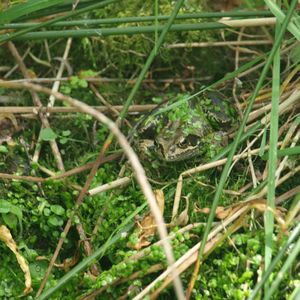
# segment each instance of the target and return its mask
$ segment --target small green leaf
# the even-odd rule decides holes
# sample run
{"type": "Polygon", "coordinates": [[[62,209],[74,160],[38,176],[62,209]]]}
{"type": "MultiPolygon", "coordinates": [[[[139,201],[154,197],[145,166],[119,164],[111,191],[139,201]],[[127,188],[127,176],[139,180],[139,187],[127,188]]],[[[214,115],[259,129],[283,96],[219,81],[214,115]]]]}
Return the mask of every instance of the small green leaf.
{"type": "Polygon", "coordinates": [[[22,219],[22,210],[18,207],[17,206],[12,204],[9,201],[2,199],[0,201],[0,213],[6,214],[7,213],[11,213],[15,215],[19,220],[20,222],[22,219]]]}
{"type": "Polygon", "coordinates": [[[3,214],[2,216],[3,220],[7,226],[13,229],[16,229],[17,225],[17,221],[18,221],[17,217],[13,214],[11,213],[6,213],[8,214],[3,214]]]}
{"type": "Polygon", "coordinates": [[[63,215],[65,214],[65,210],[62,206],[58,205],[51,205],[51,207],[50,208],[53,213],[57,215],[63,215]]]}
{"type": "Polygon", "coordinates": [[[54,131],[50,128],[44,128],[41,130],[40,137],[43,141],[49,141],[54,140],[57,136],[54,131]]]}
{"type": "Polygon", "coordinates": [[[72,90],[71,89],[69,86],[62,86],[61,88],[61,92],[65,94],[70,94],[72,90]]]}
{"type": "Polygon", "coordinates": [[[47,269],[47,262],[45,261],[34,261],[29,265],[30,269],[30,271],[33,281],[34,284],[39,284],[40,282],[43,278],[47,269]]]}
{"type": "Polygon", "coordinates": [[[71,76],[70,78],[70,82],[71,86],[77,87],[78,86],[79,78],[76,76],[71,76]]]}
{"type": "Polygon", "coordinates": [[[67,143],[68,141],[68,139],[66,138],[61,138],[59,141],[61,145],[62,143],[62,145],[67,143]]]}
{"type": "Polygon", "coordinates": [[[79,87],[86,88],[88,87],[88,82],[86,80],[82,79],[80,79],[78,83],[79,85],[79,87]]]}
{"type": "Polygon", "coordinates": [[[0,200],[0,213],[4,213],[5,214],[9,212],[10,212],[10,203],[8,201],[4,200],[0,200]]]}
{"type": "Polygon", "coordinates": [[[80,77],[82,78],[89,77],[93,77],[97,76],[97,72],[96,72],[92,70],[82,70],[84,71],[80,71],[80,77]]]}
{"type": "Polygon", "coordinates": [[[0,145],[0,153],[8,153],[8,150],[6,146],[2,145],[0,145]]]}
{"type": "Polygon", "coordinates": [[[152,97],[152,101],[157,104],[161,103],[163,101],[162,97],[152,97]]]}
{"type": "Polygon", "coordinates": [[[50,216],[48,220],[48,224],[54,226],[62,226],[63,224],[63,220],[54,215],[53,215],[51,216],[50,216]]]}
{"type": "Polygon", "coordinates": [[[62,135],[66,137],[70,135],[71,133],[71,131],[70,130],[66,130],[62,132],[62,135]]]}
{"type": "Polygon", "coordinates": [[[49,208],[46,208],[43,210],[43,214],[46,216],[50,216],[51,212],[49,208]]]}

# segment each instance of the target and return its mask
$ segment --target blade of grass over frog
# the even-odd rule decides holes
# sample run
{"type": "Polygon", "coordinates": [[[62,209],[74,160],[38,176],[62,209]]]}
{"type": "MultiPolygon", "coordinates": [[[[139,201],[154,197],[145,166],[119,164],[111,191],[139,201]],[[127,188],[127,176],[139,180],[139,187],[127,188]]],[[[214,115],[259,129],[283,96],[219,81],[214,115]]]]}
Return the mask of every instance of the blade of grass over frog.
{"type": "MultiPolygon", "coordinates": [[[[166,15],[158,15],[157,17],[155,16],[128,17],[118,18],[93,19],[79,20],[63,21],[54,23],[49,25],[48,27],[57,27],[88,26],[95,25],[116,24],[144,22],[151,22],[156,20],[161,21],[168,20],[170,16],[166,15]]],[[[194,19],[205,18],[242,17],[244,18],[249,17],[269,17],[274,15],[268,11],[229,11],[227,12],[209,12],[191,13],[181,14],[176,16],[176,20],[194,19]]],[[[27,22],[25,23],[13,23],[0,25],[0,29],[19,29],[31,27],[41,23],[34,22],[34,23],[27,22]]]]}
{"type": "MultiPolygon", "coordinates": [[[[158,231],[167,260],[169,267],[173,271],[171,272],[173,279],[174,289],[178,299],[183,300],[184,296],[183,287],[177,271],[174,265],[175,261],[172,248],[167,238],[168,234],[164,221],[159,209],[158,205],[155,200],[154,202],[149,201],[148,204],[153,215],[157,225],[158,231]]],[[[145,64],[142,69],[128,97],[118,118],[117,123],[118,124],[120,120],[124,118],[143,80],[153,61],[155,57],[157,52],[163,43],[164,39],[175,19],[182,5],[184,0],[178,0],[170,17],[167,23],[165,24],[156,44],[153,48],[147,59],[145,64]]],[[[104,144],[110,145],[112,141],[113,137],[113,133],[111,132],[106,140],[104,144]]],[[[152,198],[155,198],[151,190],[152,198]]]]}
{"type": "MultiPolygon", "coordinates": [[[[284,156],[288,156],[299,155],[300,153],[300,146],[294,146],[296,147],[282,149],[278,150],[277,151],[277,158],[284,157],[284,156]]],[[[269,153],[265,153],[261,158],[264,160],[267,160],[269,155],[269,153]]]]}
{"type": "Polygon", "coordinates": [[[288,240],[286,241],[280,249],[277,255],[273,259],[271,263],[268,268],[267,268],[263,274],[261,279],[256,285],[250,296],[249,296],[247,300],[254,300],[256,297],[258,293],[262,288],[265,282],[266,282],[276,266],[283,256],[286,255],[287,250],[294,241],[295,239],[299,239],[300,229],[300,224],[298,224],[293,230],[289,236],[288,240]]]}
{"type": "Polygon", "coordinates": [[[297,4],[297,0],[292,0],[292,2],[277,37],[259,78],[257,84],[253,93],[249,100],[248,106],[245,112],[239,129],[237,133],[230,151],[228,155],[228,158],[223,170],[219,183],[216,190],[210,212],[203,236],[201,245],[199,249],[198,256],[195,267],[189,286],[187,293],[187,299],[189,299],[199,272],[200,263],[203,258],[203,254],[205,246],[212,224],[213,220],[215,216],[215,212],[217,207],[227,178],[229,174],[230,167],[236,150],[239,143],[245,127],[249,115],[252,109],[255,100],[263,83],[269,69],[271,65],[276,52],[280,46],[283,37],[286,31],[286,29],[294,10],[297,4]]]}
{"type": "MultiPolygon", "coordinates": [[[[268,267],[272,259],[273,245],[274,217],[273,213],[275,206],[275,191],[276,189],[275,176],[277,165],[277,154],[278,132],[279,111],[280,91],[280,48],[278,48],[274,55],[273,63],[272,76],[272,100],[270,127],[270,138],[269,160],[268,164],[267,187],[267,204],[272,210],[267,209],[264,214],[265,236],[265,243],[264,268],[268,267]]],[[[277,22],[275,29],[275,40],[277,40],[281,25],[277,22]]],[[[268,284],[266,281],[265,286],[265,293],[268,289],[268,284]]]]}
{"type": "MultiPolygon", "coordinates": [[[[266,5],[267,5],[276,18],[282,23],[285,17],[285,15],[283,11],[281,11],[281,10],[276,3],[270,0],[265,0],[266,5]]],[[[296,24],[293,22],[293,18],[287,28],[291,34],[292,34],[296,37],[299,42],[300,40],[300,28],[298,28],[296,24]]],[[[299,15],[298,18],[296,19],[299,19],[299,15]]]]}
{"type": "Polygon", "coordinates": [[[300,252],[300,239],[298,236],[298,240],[297,242],[292,249],[287,257],[286,261],[285,262],[275,278],[272,283],[271,287],[267,290],[265,292],[264,299],[267,300],[271,299],[272,296],[278,287],[280,283],[284,278],[284,277],[295,261],[297,262],[297,257],[300,252]]]}
{"type": "Polygon", "coordinates": [[[24,15],[29,14],[36,11],[54,6],[61,2],[61,0],[51,0],[53,1],[45,0],[38,0],[40,1],[33,0],[29,0],[25,3],[21,3],[10,8],[0,13],[0,24],[8,23],[24,15]]]}
{"type": "Polygon", "coordinates": [[[58,280],[55,286],[46,290],[37,298],[35,299],[42,300],[47,299],[60,289],[67,283],[77,274],[85,269],[96,259],[100,256],[102,255],[103,256],[107,249],[112,246],[121,239],[123,235],[127,233],[133,227],[134,223],[132,223],[124,226],[122,230],[115,234],[114,236],[110,237],[108,242],[107,242],[93,253],[92,255],[87,257],[84,259],[70,271],[65,275],[58,280]]]}
{"type": "Polygon", "coordinates": [[[104,7],[112,3],[120,1],[121,0],[106,0],[99,3],[94,4],[82,9],[75,10],[63,16],[58,17],[54,19],[40,23],[32,27],[24,29],[14,33],[2,35],[0,37],[0,44],[14,39],[34,30],[46,27],[59,21],[64,20],[71,17],[75,17],[76,16],[94,9],[104,7]]]}
{"type": "MultiPolygon", "coordinates": [[[[93,28],[89,29],[67,30],[61,31],[57,30],[37,32],[25,33],[26,32],[32,31],[36,28],[26,29],[22,30],[22,35],[16,33],[9,35],[8,34],[0,36],[0,42],[12,37],[18,40],[30,40],[45,39],[64,38],[71,37],[75,38],[119,35],[123,35],[146,34],[146,33],[153,34],[157,28],[158,32],[160,32],[164,30],[164,25],[155,26],[154,24],[149,26],[138,26],[106,28],[93,28]]],[[[252,27],[267,25],[274,25],[276,20],[275,18],[264,18],[262,19],[254,19],[249,19],[239,20],[239,23],[232,23],[238,20],[230,20],[226,21],[226,24],[219,22],[206,22],[200,23],[178,24],[172,25],[169,31],[179,32],[180,31],[193,31],[213,29],[235,28],[251,26],[252,27]]],[[[48,21],[44,23],[48,26],[48,21]]],[[[39,27],[43,27],[43,25],[38,25],[39,27]]]]}

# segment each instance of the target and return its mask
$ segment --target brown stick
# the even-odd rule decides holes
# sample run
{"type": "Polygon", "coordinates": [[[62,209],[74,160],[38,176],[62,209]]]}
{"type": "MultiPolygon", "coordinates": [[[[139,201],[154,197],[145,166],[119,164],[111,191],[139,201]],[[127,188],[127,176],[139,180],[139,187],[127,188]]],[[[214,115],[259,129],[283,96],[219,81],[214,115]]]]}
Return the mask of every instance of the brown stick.
{"type": "MultiPolygon", "coordinates": [[[[30,75],[27,68],[18,51],[12,42],[8,42],[7,44],[10,51],[13,56],[17,62],[20,69],[22,73],[25,78],[30,78],[30,75]]],[[[58,146],[55,140],[51,140],[50,143],[51,148],[57,164],[57,166],[60,171],[64,171],[64,166],[62,158],[60,154],[58,146]]],[[[35,91],[30,91],[34,104],[39,107],[43,105],[42,104],[38,95],[35,91]]],[[[46,115],[40,112],[39,116],[44,127],[45,128],[50,128],[50,125],[46,115]]]]}
{"type": "MultiPolygon", "coordinates": [[[[145,79],[141,82],[146,83],[162,83],[164,84],[169,83],[185,83],[198,81],[200,82],[205,80],[209,80],[212,78],[209,76],[206,76],[202,77],[181,78],[175,77],[176,78],[155,79],[145,79]]],[[[129,85],[134,85],[137,79],[136,78],[132,79],[124,78],[115,78],[99,77],[101,78],[93,77],[88,77],[84,78],[84,77],[80,79],[82,79],[86,80],[88,82],[96,84],[111,83],[125,83],[129,85]]],[[[16,82],[21,83],[21,82],[44,83],[51,83],[58,80],[61,81],[68,81],[71,79],[68,77],[63,77],[59,79],[53,78],[35,78],[21,79],[11,80],[11,82],[16,82]]]]}
{"type": "MultiPolygon", "coordinates": [[[[83,244],[86,255],[89,256],[92,254],[93,250],[91,245],[87,238],[83,227],[81,223],[80,223],[76,225],[76,227],[77,231],[80,237],[80,240],[83,241],[83,244]]],[[[99,273],[97,265],[95,264],[96,263],[92,264],[90,268],[90,273],[91,271],[92,275],[97,276],[99,275],[99,273]]]]}
{"type": "MultiPolygon", "coordinates": [[[[8,106],[4,107],[1,107],[1,113],[23,114],[28,113],[38,114],[39,112],[44,113],[74,113],[81,112],[80,108],[74,107],[53,107],[39,106],[41,107],[35,106],[8,106]]],[[[131,112],[147,112],[155,108],[158,105],[152,104],[148,105],[133,105],[129,107],[128,111],[131,112]]],[[[109,112],[109,109],[105,106],[93,106],[92,108],[96,109],[97,111],[105,113],[109,112]]],[[[112,106],[114,110],[118,111],[118,112],[122,110],[124,106],[120,105],[115,105],[117,106],[112,106]]]]}
{"type": "MultiPolygon", "coordinates": [[[[91,169],[95,162],[91,162],[84,165],[70,170],[60,174],[51,176],[46,178],[40,177],[29,176],[21,175],[10,174],[4,173],[0,173],[0,179],[8,179],[21,180],[35,182],[43,182],[51,180],[57,180],[74,175],[75,175],[84,171],[91,169]]],[[[118,153],[116,153],[103,158],[102,164],[107,162],[112,161],[119,157],[121,155],[118,153]]]]}
{"type": "Polygon", "coordinates": [[[165,47],[168,48],[172,48],[170,49],[177,48],[201,48],[208,47],[237,46],[242,46],[259,45],[272,44],[272,41],[268,40],[249,40],[245,41],[231,41],[211,42],[202,42],[184,43],[180,43],[170,44],[165,47]]]}
{"type": "Polygon", "coordinates": [[[92,292],[84,296],[79,300],[90,300],[94,297],[100,294],[106,290],[108,288],[112,286],[118,285],[125,282],[144,276],[148,274],[155,273],[163,269],[163,265],[161,264],[156,264],[152,266],[146,271],[146,273],[143,271],[138,271],[134,273],[128,277],[124,278],[120,278],[113,281],[111,284],[95,290],[92,292]]]}

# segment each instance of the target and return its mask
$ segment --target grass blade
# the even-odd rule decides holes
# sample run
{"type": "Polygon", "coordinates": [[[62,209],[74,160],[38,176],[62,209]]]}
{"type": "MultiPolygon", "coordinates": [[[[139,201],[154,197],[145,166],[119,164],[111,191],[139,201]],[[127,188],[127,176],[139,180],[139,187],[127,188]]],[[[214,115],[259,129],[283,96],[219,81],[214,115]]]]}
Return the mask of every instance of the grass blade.
{"type": "MultiPolygon", "coordinates": [[[[295,147],[280,149],[281,150],[277,150],[277,158],[284,157],[284,156],[288,156],[299,155],[300,153],[300,146],[295,146],[295,147]]],[[[265,153],[261,158],[263,159],[267,159],[269,155],[269,153],[265,153]]]]}
{"type": "MultiPolygon", "coordinates": [[[[109,35],[127,35],[153,33],[157,30],[158,32],[162,32],[164,28],[164,25],[137,26],[123,27],[105,28],[96,28],[73,30],[64,30],[63,32],[59,30],[55,30],[39,32],[30,32],[36,29],[54,23],[61,19],[67,18],[64,16],[45,22],[44,24],[22,30],[22,36],[19,32],[9,35],[0,35],[0,42],[10,40],[18,37],[18,40],[32,40],[48,38],[47,39],[74,37],[111,36],[109,35]]],[[[173,32],[184,31],[193,31],[213,29],[238,28],[246,26],[254,26],[273,25],[275,22],[275,18],[270,18],[266,19],[257,19],[255,23],[253,19],[247,23],[247,18],[243,22],[235,23],[231,23],[237,20],[229,21],[217,22],[190,23],[186,24],[175,24],[168,30],[173,32]]],[[[69,14],[68,18],[72,16],[69,14]]]]}
{"type": "MultiPolygon", "coordinates": [[[[266,5],[267,5],[276,18],[282,23],[284,19],[285,15],[277,5],[276,3],[270,0],[265,0],[266,5]]],[[[293,19],[292,19],[290,23],[287,28],[290,32],[292,34],[300,41],[300,30],[293,19]]],[[[299,16],[298,17],[299,19],[299,16]]]]}
{"type": "MultiPolygon", "coordinates": [[[[145,22],[155,22],[156,20],[161,21],[165,21],[169,19],[170,15],[160,15],[156,16],[151,16],[131,17],[115,18],[93,19],[75,20],[58,22],[50,26],[61,27],[86,26],[114,24],[136,23],[145,22]]],[[[229,12],[208,12],[192,13],[188,13],[177,15],[176,20],[196,19],[203,18],[219,18],[228,17],[232,18],[239,17],[247,18],[254,17],[269,17],[274,15],[268,11],[231,11],[229,12]]],[[[0,25],[0,29],[20,29],[34,26],[40,23],[35,22],[27,22],[23,23],[19,22],[17,23],[12,23],[8,24],[0,25]]]]}
{"type": "Polygon", "coordinates": [[[54,6],[60,3],[62,1],[58,0],[51,0],[53,1],[45,0],[40,0],[38,1],[34,0],[30,0],[25,3],[22,3],[14,6],[0,13],[0,24],[9,23],[14,20],[19,18],[20,17],[42,9],[48,8],[52,6],[54,6]]]}
{"type": "MultiPolygon", "coordinates": [[[[274,217],[273,213],[275,206],[275,193],[276,189],[275,176],[277,164],[277,154],[278,132],[279,111],[280,91],[280,49],[278,48],[274,55],[272,78],[272,106],[271,110],[270,131],[270,144],[268,164],[268,173],[267,200],[267,204],[272,210],[267,209],[264,215],[265,227],[265,255],[264,259],[265,263],[265,268],[267,268],[271,262],[273,249],[273,239],[274,221],[274,217]]],[[[277,41],[280,28],[281,24],[277,23],[275,33],[275,41],[277,41]]],[[[269,290],[267,282],[265,286],[265,291],[269,290]]]]}

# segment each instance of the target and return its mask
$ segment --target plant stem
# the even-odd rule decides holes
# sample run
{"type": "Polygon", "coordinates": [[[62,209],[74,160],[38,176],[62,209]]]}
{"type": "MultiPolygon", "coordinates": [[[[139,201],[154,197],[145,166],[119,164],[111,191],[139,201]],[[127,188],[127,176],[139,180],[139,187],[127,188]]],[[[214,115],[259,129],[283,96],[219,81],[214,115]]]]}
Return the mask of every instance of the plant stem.
{"type": "MultiPolygon", "coordinates": [[[[165,25],[160,25],[158,26],[153,25],[149,26],[135,26],[125,27],[103,28],[98,28],[66,30],[63,31],[59,30],[32,32],[21,35],[17,33],[8,36],[4,35],[0,35],[0,42],[5,41],[10,37],[10,39],[15,38],[18,40],[27,40],[50,39],[64,38],[71,37],[75,38],[86,37],[100,37],[116,35],[128,35],[154,33],[157,28],[158,33],[163,31],[165,25]]],[[[274,25],[276,22],[276,18],[258,18],[256,19],[230,20],[215,22],[192,23],[184,24],[173,24],[169,30],[173,32],[183,31],[195,31],[202,30],[246,27],[253,27],[270,25],[274,25]]],[[[36,28],[31,28],[22,31],[32,31],[36,28]]]]}
{"type": "MultiPolygon", "coordinates": [[[[275,176],[277,165],[277,153],[278,131],[278,124],[280,92],[280,49],[278,48],[274,55],[272,81],[272,106],[271,110],[270,131],[270,144],[268,166],[268,176],[267,183],[268,181],[267,192],[267,204],[271,209],[267,209],[264,214],[265,228],[265,255],[264,259],[265,265],[265,269],[268,268],[272,258],[272,253],[274,222],[274,216],[273,214],[275,206],[275,191],[276,189],[275,176]]],[[[275,33],[275,38],[277,40],[280,29],[281,24],[277,23],[275,33]]],[[[269,287],[268,282],[266,282],[265,287],[265,291],[267,291],[269,287]]]]}
{"type": "MultiPolygon", "coordinates": [[[[117,24],[134,23],[151,22],[156,20],[161,21],[168,20],[170,16],[166,15],[158,15],[157,17],[155,16],[130,17],[118,18],[93,19],[64,21],[57,22],[53,24],[48,25],[48,27],[58,27],[87,26],[98,25],[117,24]]],[[[241,17],[245,18],[250,17],[269,17],[274,15],[268,11],[230,11],[228,12],[211,12],[191,13],[181,14],[176,16],[176,20],[196,19],[203,18],[212,18],[235,17],[241,17]]],[[[44,23],[13,23],[1,25],[0,29],[20,29],[32,27],[41,24],[44,26],[44,23]]]]}

